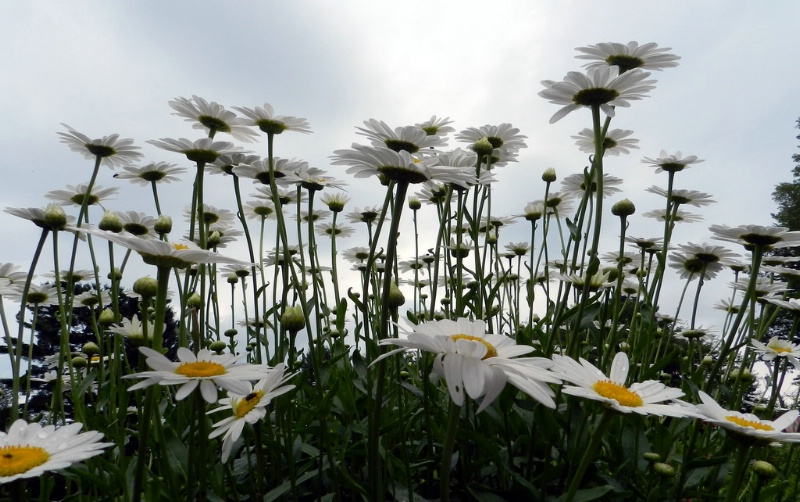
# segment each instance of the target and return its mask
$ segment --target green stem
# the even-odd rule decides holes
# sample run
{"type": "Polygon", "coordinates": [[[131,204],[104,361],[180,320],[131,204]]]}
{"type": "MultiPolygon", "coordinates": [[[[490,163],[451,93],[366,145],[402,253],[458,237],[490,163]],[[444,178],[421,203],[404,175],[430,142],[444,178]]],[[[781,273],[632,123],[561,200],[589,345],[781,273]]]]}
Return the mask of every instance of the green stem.
{"type": "Polygon", "coordinates": [[[602,442],[604,434],[611,423],[614,413],[609,407],[604,411],[592,435],[590,442],[585,451],[578,467],[573,476],[564,502],[572,502],[583,479],[585,473],[590,463],[594,458],[594,454],[602,442]]]}
{"type": "Polygon", "coordinates": [[[450,400],[450,404],[448,414],[448,421],[444,446],[442,453],[441,476],[440,482],[441,502],[450,502],[450,484],[452,465],[452,457],[458,429],[458,425],[460,417],[461,407],[450,400]]]}

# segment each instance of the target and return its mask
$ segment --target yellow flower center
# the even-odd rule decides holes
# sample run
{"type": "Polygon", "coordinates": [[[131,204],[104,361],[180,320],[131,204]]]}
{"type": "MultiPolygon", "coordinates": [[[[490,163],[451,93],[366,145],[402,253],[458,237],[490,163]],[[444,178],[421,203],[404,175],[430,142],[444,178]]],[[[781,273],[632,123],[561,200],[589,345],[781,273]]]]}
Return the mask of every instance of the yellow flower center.
{"type": "Polygon", "coordinates": [[[772,431],[775,429],[771,426],[757,421],[748,420],[734,415],[724,417],[729,421],[743,427],[749,427],[758,430],[768,431],[772,431]]]}
{"type": "Polygon", "coordinates": [[[488,349],[482,360],[484,360],[488,358],[495,357],[498,355],[496,350],[493,345],[492,345],[484,339],[480,337],[470,335],[462,334],[458,334],[454,335],[451,335],[451,337],[454,341],[461,339],[468,340],[480,343],[484,345],[488,349]]]}
{"type": "Polygon", "coordinates": [[[186,245],[184,244],[174,243],[172,244],[175,250],[186,250],[190,248],[186,245]]]}
{"type": "Polygon", "coordinates": [[[792,346],[785,341],[773,338],[767,343],[767,347],[776,353],[792,353],[792,346]]]}
{"type": "Polygon", "coordinates": [[[5,446],[0,449],[0,477],[6,477],[24,473],[34,468],[47,462],[50,456],[48,452],[40,447],[29,446],[5,446]]]}
{"type": "Polygon", "coordinates": [[[597,381],[592,387],[595,392],[604,397],[616,400],[620,405],[628,407],[638,407],[643,405],[643,402],[640,396],[636,393],[624,387],[609,380],[597,381]]]}
{"type": "Polygon", "coordinates": [[[198,361],[196,362],[188,362],[182,364],[175,369],[175,372],[181,375],[194,378],[212,377],[222,375],[226,373],[225,367],[218,363],[207,361],[198,361]]]}
{"type": "Polygon", "coordinates": [[[257,391],[249,394],[243,398],[237,403],[235,408],[234,413],[237,418],[241,418],[247,415],[251,411],[253,410],[265,393],[261,390],[257,391]]]}

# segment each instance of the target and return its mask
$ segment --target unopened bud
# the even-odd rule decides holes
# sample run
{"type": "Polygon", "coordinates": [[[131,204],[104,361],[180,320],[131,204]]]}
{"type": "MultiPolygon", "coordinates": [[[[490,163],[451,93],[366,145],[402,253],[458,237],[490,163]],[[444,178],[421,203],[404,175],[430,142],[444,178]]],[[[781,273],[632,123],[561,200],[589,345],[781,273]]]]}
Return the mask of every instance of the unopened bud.
{"type": "Polygon", "coordinates": [[[611,211],[613,215],[620,217],[626,217],[631,215],[635,213],[635,205],[628,199],[624,199],[612,205],[611,211]]]}
{"type": "Polygon", "coordinates": [[[291,332],[296,332],[304,328],[306,324],[304,314],[300,306],[291,306],[286,308],[281,318],[281,326],[285,329],[291,332]]]}
{"type": "Polygon", "coordinates": [[[646,461],[651,462],[658,462],[661,460],[661,456],[658,453],[654,452],[644,452],[643,457],[646,461]]]}
{"type": "Polygon", "coordinates": [[[99,223],[98,226],[101,230],[117,233],[121,232],[123,229],[123,225],[122,221],[116,213],[112,211],[106,211],[99,223]]]}
{"type": "Polygon", "coordinates": [[[66,226],[67,220],[66,214],[61,206],[51,202],[44,211],[44,227],[53,230],[61,230],[66,226]]]}
{"type": "Polygon", "coordinates": [[[203,300],[198,293],[192,293],[187,300],[187,307],[200,310],[203,306],[203,300]]]}
{"type": "Polygon", "coordinates": [[[416,197],[411,196],[413,197],[409,197],[408,201],[408,205],[411,210],[419,210],[421,207],[421,201],[416,197]]]}
{"type": "Polygon", "coordinates": [[[98,323],[103,326],[109,326],[115,322],[115,313],[109,308],[107,308],[102,311],[98,317],[98,323]]]}
{"type": "Polygon", "coordinates": [[[146,299],[152,298],[156,296],[158,292],[158,282],[154,279],[150,277],[143,277],[135,281],[133,285],[133,291],[141,296],[146,299]]]}
{"type": "Polygon", "coordinates": [[[760,460],[755,460],[750,466],[754,473],[760,477],[766,479],[770,479],[774,477],[778,474],[776,467],[772,464],[766,461],[760,460]]]}
{"type": "Polygon", "coordinates": [[[557,179],[556,173],[554,168],[550,167],[545,170],[542,174],[542,180],[546,182],[547,183],[552,183],[556,181],[557,179]]]}
{"type": "Polygon", "coordinates": [[[480,156],[491,155],[494,149],[492,144],[487,137],[483,137],[476,142],[472,145],[472,150],[480,156]]]}
{"type": "Polygon", "coordinates": [[[659,462],[653,464],[654,471],[663,477],[674,477],[676,473],[675,468],[668,464],[659,462]]]}
{"type": "Polygon", "coordinates": [[[162,236],[170,233],[173,225],[172,218],[168,216],[163,215],[159,217],[154,225],[155,232],[162,236]]]}
{"type": "Polygon", "coordinates": [[[219,354],[220,354],[224,351],[227,346],[226,342],[219,340],[210,343],[209,345],[209,349],[219,354]]]}
{"type": "Polygon", "coordinates": [[[405,303],[405,298],[402,292],[399,288],[396,283],[391,283],[390,288],[388,299],[388,303],[389,307],[393,308],[397,308],[401,306],[405,303]]]}

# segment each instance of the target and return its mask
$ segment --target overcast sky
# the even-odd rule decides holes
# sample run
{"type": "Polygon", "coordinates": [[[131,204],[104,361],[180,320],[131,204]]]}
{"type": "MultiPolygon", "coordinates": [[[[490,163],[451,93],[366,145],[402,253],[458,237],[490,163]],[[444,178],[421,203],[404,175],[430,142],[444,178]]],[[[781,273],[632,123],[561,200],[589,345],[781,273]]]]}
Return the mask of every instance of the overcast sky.
{"type": "MultiPolygon", "coordinates": [[[[150,161],[169,161],[190,168],[185,158],[144,143],[151,138],[202,137],[168,107],[168,100],[196,95],[229,107],[273,105],[277,113],[307,118],[315,134],[282,134],[277,143],[277,156],[301,158],[348,182],[353,206],[380,204],[376,180],[355,180],[330,163],[331,152],[365,140],[353,128],[372,117],[395,127],[421,122],[434,115],[451,117],[457,130],[508,121],[529,137],[517,163],[500,169],[493,214],[519,214],[527,202],[543,197],[542,169],[554,166],[560,178],[581,171],[588,161],[570,137],[591,124],[589,111],[576,111],[552,126],[547,121],[558,108],[537,95],[543,79],[561,80],[567,72],[582,69],[574,48],[602,42],[655,42],[682,57],[679,67],[652,73],[658,82],[650,97],[618,112],[611,128],[632,129],[641,146],[629,156],[608,158],[606,172],[624,179],[623,194],[637,205],[630,232],[638,236],[659,235],[653,222],[638,215],[664,206],[664,200],[643,190],[652,185],[665,186],[666,176],[641,163],[642,157],[658,157],[660,150],[696,155],[706,161],[677,175],[676,187],[711,193],[719,203],[697,211],[706,221],[677,227],[676,243],[710,241],[708,224],[772,224],[772,191],[777,183],[791,180],[791,155],[797,152],[795,121],[800,115],[800,45],[795,41],[800,2],[789,0],[764,3],[726,0],[686,1],[420,1],[295,1],[183,2],[158,1],[9,2],[0,19],[3,52],[0,85],[0,207],[44,207],[46,192],[89,181],[92,164],[57,141],[62,122],[93,138],[115,133],[134,139],[150,161]]],[[[0,211],[0,225],[5,231],[0,259],[27,268],[39,233],[35,225],[0,211]]],[[[103,167],[96,184],[121,189],[108,209],[154,212],[148,189],[112,178],[113,172],[103,167]]],[[[163,209],[179,222],[192,190],[189,178],[161,189],[180,203],[163,209]]],[[[503,242],[527,240],[527,226],[518,223],[520,235],[509,235],[503,242]]],[[[205,201],[224,205],[229,198],[212,190],[205,201]]],[[[265,156],[265,143],[243,146],[265,156]]]]}

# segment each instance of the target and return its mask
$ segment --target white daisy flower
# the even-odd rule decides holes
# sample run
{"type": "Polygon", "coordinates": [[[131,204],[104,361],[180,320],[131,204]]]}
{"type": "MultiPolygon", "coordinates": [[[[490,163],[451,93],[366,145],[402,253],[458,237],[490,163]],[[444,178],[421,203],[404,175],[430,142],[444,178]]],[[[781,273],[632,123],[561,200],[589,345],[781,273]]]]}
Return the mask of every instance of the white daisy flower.
{"type": "Polygon", "coordinates": [[[144,339],[145,327],[149,338],[152,338],[155,328],[155,322],[148,322],[145,326],[138,317],[134,315],[132,318],[123,318],[120,324],[111,326],[107,330],[110,332],[124,337],[136,345],[144,344],[145,338],[144,339]]]}
{"type": "Polygon", "coordinates": [[[800,414],[799,410],[792,410],[785,413],[773,421],[762,419],[751,413],[743,413],[722,408],[716,401],[703,391],[699,391],[698,394],[703,404],[694,405],[695,417],[715,424],[737,434],[769,442],[800,442],[800,434],[782,432],[794,423],[800,414]]]}
{"type": "Polygon", "coordinates": [[[554,365],[552,369],[560,378],[575,385],[565,385],[561,390],[566,394],[599,401],[619,412],[626,413],[634,412],[643,415],[663,415],[677,417],[686,417],[685,409],[677,405],[664,403],[681,397],[684,393],[679,389],[667,387],[663,383],[652,380],[634,383],[628,387],[626,383],[629,371],[629,357],[623,352],[618,352],[612,362],[610,374],[608,377],[588,361],[582,358],[578,361],[566,356],[553,355],[554,365]]]}
{"type": "Polygon", "coordinates": [[[165,162],[159,162],[155,163],[150,163],[144,166],[139,167],[135,166],[123,166],[123,170],[127,172],[113,174],[116,179],[129,180],[133,183],[143,186],[149,186],[154,183],[161,182],[165,183],[181,181],[176,175],[185,173],[187,169],[178,167],[176,165],[165,162]]]}
{"type": "Polygon", "coordinates": [[[430,119],[424,122],[415,124],[415,126],[425,131],[429,135],[436,135],[441,137],[456,130],[452,127],[448,125],[453,122],[448,117],[444,118],[439,118],[434,114],[430,119]]]}
{"type": "Polygon", "coordinates": [[[771,361],[783,356],[795,367],[793,368],[800,370],[800,344],[794,344],[787,340],[783,340],[776,336],[774,336],[765,344],[757,340],[751,340],[751,343],[757,352],[762,355],[762,360],[767,361],[771,361]]]}
{"type": "MultiPolygon", "coordinates": [[[[603,152],[608,155],[617,156],[621,154],[629,154],[631,148],[638,149],[638,139],[627,137],[634,133],[632,130],[613,129],[607,132],[603,141],[603,152]]],[[[575,136],[571,137],[576,140],[576,144],[582,152],[595,153],[594,133],[591,129],[585,128],[575,136]]]]}
{"type": "Polygon", "coordinates": [[[563,81],[559,82],[549,80],[541,81],[546,89],[539,92],[539,96],[549,100],[552,104],[564,105],[550,120],[551,124],[556,122],[574,110],[584,107],[598,106],[609,117],[615,117],[614,107],[630,107],[629,101],[642,99],[648,92],[654,88],[655,80],[645,80],[651,73],[636,69],[621,74],[618,66],[601,66],[588,69],[586,74],[579,72],[569,72],[563,81]]]}
{"type": "Polygon", "coordinates": [[[652,186],[645,191],[659,195],[666,198],[669,197],[671,202],[677,205],[689,205],[697,207],[701,207],[709,205],[716,202],[710,194],[705,193],[693,190],[681,189],[673,189],[671,195],[667,190],[657,186],[652,186]]]}
{"type": "Polygon", "coordinates": [[[678,172],[694,164],[705,162],[694,155],[683,157],[682,153],[678,151],[674,154],[668,154],[665,150],[661,150],[659,158],[652,159],[647,157],[643,158],[641,162],[657,167],[656,173],[665,172],[678,172]]]}
{"type": "Polygon", "coordinates": [[[589,68],[610,65],[619,67],[621,73],[636,68],[659,71],[665,68],[670,68],[678,65],[677,61],[680,57],[666,52],[672,49],[670,47],[659,48],[657,43],[649,43],[641,45],[634,41],[630,41],[626,44],[618,43],[604,43],[576,48],[581,54],[575,58],[591,61],[583,66],[589,68]]]}
{"type": "Polygon", "coordinates": [[[199,386],[202,397],[209,403],[217,401],[217,386],[235,394],[247,395],[251,389],[249,382],[262,379],[268,375],[269,369],[266,365],[236,364],[243,356],[235,356],[231,354],[218,355],[206,349],[199,350],[196,356],[189,348],[180,347],[177,352],[178,362],[171,361],[155,350],[145,347],[140,347],[140,351],[146,356],[146,364],[154,370],[124,376],[124,378],[145,378],[128,390],[136,390],[156,384],[163,385],[181,385],[175,394],[175,400],[182,400],[199,386]]]}
{"type": "Polygon", "coordinates": [[[87,136],[62,123],[61,125],[68,129],[68,133],[58,132],[61,142],[67,144],[72,151],[82,154],[87,159],[102,159],[101,163],[113,169],[137,160],[143,156],[139,151],[139,147],[133,145],[133,139],[120,139],[118,134],[111,135],[96,139],[91,139],[87,136]]]}
{"type": "Polygon", "coordinates": [[[227,462],[234,443],[240,437],[246,423],[252,425],[266,416],[266,406],[276,397],[293,389],[295,385],[282,385],[295,375],[285,375],[285,365],[281,363],[269,371],[268,375],[250,388],[248,392],[244,394],[228,393],[228,397],[218,401],[222,406],[208,412],[208,414],[231,409],[232,415],[214,424],[214,429],[209,436],[209,440],[224,434],[221,460],[227,462]]]}
{"type": "Polygon", "coordinates": [[[373,146],[378,147],[384,147],[396,152],[403,151],[413,154],[425,148],[436,148],[444,145],[444,141],[437,134],[430,134],[418,126],[412,126],[398,127],[394,129],[390,128],[385,122],[373,119],[364,122],[365,127],[356,127],[358,134],[363,135],[370,139],[373,146]]]}
{"type": "Polygon", "coordinates": [[[303,133],[311,133],[310,125],[306,119],[289,116],[279,115],[275,115],[273,107],[269,103],[265,103],[262,107],[249,108],[241,107],[233,107],[246,116],[245,123],[247,125],[259,127],[259,129],[268,134],[280,134],[285,131],[295,131],[303,133]]]}
{"type": "Polygon", "coordinates": [[[738,243],[748,248],[754,246],[758,246],[765,250],[783,247],[791,247],[800,246],[800,231],[789,231],[789,229],[784,227],[753,225],[743,225],[735,227],[730,227],[726,225],[714,224],[708,228],[714,234],[717,239],[738,243]]]}
{"type": "Polygon", "coordinates": [[[48,471],[60,470],[73,464],[102,453],[102,449],[112,445],[112,443],[101,443],[102,433],[95,431],[79,432],[84,424],[74,423],[56,429],[53,425],[43,426],[37,423],[28,424],[21,418],[12,424],[7,433],[0,432],[0,484],[23,478],[37,477],[48,471]]]}
{"type": "Polygon", "coordinates": [[[257,134],[246,126],[243,119],[239,118],[232,112],[227,110],[221,105],[215,102],[209,102],[200,97],[193,95],[191,99],[181,97],[169,102],[170,107],[177,111],[173,115],[184,117],[186,121],[193,122],[193,129],[206,130],[212,137],[217,131],[229,134],[238,140],[250,143],[254,142],[257,134]]]}
{"type": "Polygon", "coordinates": [[[87,198],[88,184],[83,183],[76,186],[71,185],[67,185],[65,190],[52,190],[45,195],[46,198],[53,200],[65,206],[70,205],[82,206],[85,197],[87,200],[87,206],[98,204],[102,206],[101,202],[106,201],[109,196],[119,193],[117,188],[103,188],[95,185],[87,198]]]}
{"type": "Polygon", "coordinates": [[[425,323],[403,330],[404,338],[380,340],[380,345],[397,345],[402,348],[388,352],[379,359],[407,350],[422,350],[436,354],[433,367],[437,374],[445,379],[451,398],[456,405],[462,406],[465,392],[472,399],[484,398],[476,412],[480,412],[495,400],[508,382],[548,407],[555,408],[552,389],[546,383],[560,383],[559,379],[547,370],[552,362],[543,358],[527,358],[511,359],[532,351],[533,347],[516,344],[512,338],[504,335],[486,334],[484,321],[470,321],[463,317],[455,321],[447,319],[425,323]]]}
{"type": "Polygon", "coordinates": [[[165,150],[183,154],[192,162],[210,163],[215,161],[222,155],[228,155],[241,152],[241,148],[233,145],[233,143],[222,141],[215,141],[211,138],[204,138],[194,141],[184,138],[175,139],[169,138],[162,138],[159,140],[148,140],[147,142],[157,147],[165,150]]]}

